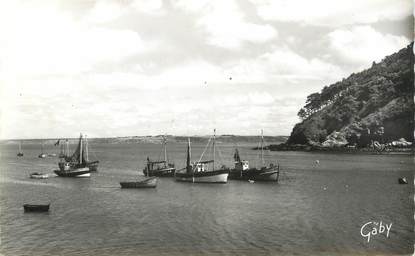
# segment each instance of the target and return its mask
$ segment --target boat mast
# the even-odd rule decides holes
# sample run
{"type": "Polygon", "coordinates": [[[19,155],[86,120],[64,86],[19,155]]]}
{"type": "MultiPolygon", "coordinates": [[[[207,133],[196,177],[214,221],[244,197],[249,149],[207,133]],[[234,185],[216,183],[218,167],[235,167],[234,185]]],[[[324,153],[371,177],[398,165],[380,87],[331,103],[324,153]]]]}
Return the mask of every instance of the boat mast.
{"type": "Polygon", "coordinates": [[[187,156],[186,165],[187,173],[191,173],[192,171],[191,162],[190,164],[191,160],[191,151],[190,142],[190,138],[188,138],[187,156]]]}
{"type": "Polygon", "coordinates": [[[214,129],[213,142],[213,172],[215,169],[215,141],[216,133],[216,129],[214,129]]]}
{"type": "Polygon", "coordinates": [[[263,131],[261,128],[261,160],[263,167],[264,165],[263,150],[263,144],[264,140],[263,135],[263,131]]]}
{"type": "Polygon", "coordinates": [[[69,141],[67,138],[65,144],[66,142],[65,155],[67,158],[69,155],[69,141]]]}
{"type": "Polygon", "coordinates": [[[167,165],[167,147],[166,143],[167,145],[167,140],[165,136],[163,136],[164,151],[164,157],[165,165],[167,165]]]}
{"type": "Polygon", "coordinates": [[[82,150],[83,152],[82,143],[82,132],[80,135],[80,160],[79,158],[80,164],[82,164],[82,150]]]}
{"type": "Polygon", "coordinates": [[[21,153],[21,141],[19,141],[19,153],[21,153]]]}
{"type": "Polygon", "coordinates": [[[85,135],[85,149],[86,153],[85,151],[86,155],[85,153],[86,158],[86,162],[90,161],[89,160],[88,147],[87,135],[85,135]]]}

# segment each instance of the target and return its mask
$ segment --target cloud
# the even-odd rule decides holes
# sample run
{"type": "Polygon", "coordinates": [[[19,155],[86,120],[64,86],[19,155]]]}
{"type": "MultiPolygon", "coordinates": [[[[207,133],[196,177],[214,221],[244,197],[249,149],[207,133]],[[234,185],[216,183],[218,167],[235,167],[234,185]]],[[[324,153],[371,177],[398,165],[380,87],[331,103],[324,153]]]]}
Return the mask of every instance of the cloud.
{"type": "Polygon", "coordinates": [[[337,61],[345,62],[351,65],[357,66],[356,70],[366,67],[372,63],[372,61],[379,61],[386,56],[395,52],[408,45],[410,40],[403,36],[396,36],[388,34],[383,34],[377,31],[370,26],[355,26],[348,29],[337,29],[331,32],[327,35],[329,42],[329,46],[333,53],[333,55],[337,61]]]}
{"type": "Polygon", "coordinates": [[[257,11],[259,16],[266,20],[272,20],[286,22],[301,22],[306,24],[324,26],[336,26],[361,23],[374,23],[384,19],[393,20],[397,20],[402,19],[410,15],[413,8],[411,0],[397,0],[393,1],[387,0],[380,0],[358,1],[360,2],[345,0],[316,0],[312,1],[302,0],[292,0],[288,1],[282,0],[251,0],[251,2],[257,6],[257,11]]]}
{"type": "Polygon", "coordinates": [[[126,9],[119,3],[120,2],[107,0],[105,1],[97,1],[94,6],[89,12],[85,19],[87,22],[98,23],[106,23],[114,20],[126,13],[126,9]]]}
{"type": "Polygon", "coordinates": [[[300,55],[287,47],[278,47],[253,59],[248,58],[242,59],[230,67],[228,73],[233,75],[235,82],[246,83],[266,83],[292,85],[299,84],[305,85],[310,84],[310,81],[317,82],[321,84],[332,82],[342,78],[344,73],[339,67],[316,57],[308,59],[300,55]]]}
{"type": "Polygon", "coordinates": [[[162,0],[134,0],[125,2],[113,0],[98,0],[84,18],[87,22],[99,24],[108,23],[131,13],[131,12],[135,12],[148,15],[153,15],[157,16],[165,14],[162,0]]]}
{"type": "Polygon", "coordinates": [[[91,25],[82,20],[77,20],[68,13],[63,13],[55,8],[30,8],[22,4],[7,21],[7,27],[2,34],[4,40],[0,40],[2,67],[3,72],[10,74],[28,75],[51,75],[55,74],[70,75],[92,70],[95,65],[105,62],[117,63],[130,56],[141,53],[150,51],[153,45],[150,41],[145,43],[137,32],[126,29],[113,29],[91,25]]]}
{"type": "Polygon", "coordinates": [[[164,9],[163,8],[163,1],[161,0],[135,0],[129,5],[139,12],[151,15],[156,15],[156,16],[165,14],[166,13],[164,9]]]}
{"type": "Polygon", "coordinates": [[[180,0],[175,3],[177,7],[192,13],[196,13],[199,17],[197,21],[197,25],[202,28],[205,29],[208,35],[207,43],[212,45],[230,49],[240,48],[244,42],[256,43],[257,44],[264,43],[276,38],[278,34],[276,30],[271,26],[267,24],[258,24],[246,21],[246,18],[243,12],[238,6],[236,1],[221,1],[217,0],[209,1],[198,1],[180,0]]]}

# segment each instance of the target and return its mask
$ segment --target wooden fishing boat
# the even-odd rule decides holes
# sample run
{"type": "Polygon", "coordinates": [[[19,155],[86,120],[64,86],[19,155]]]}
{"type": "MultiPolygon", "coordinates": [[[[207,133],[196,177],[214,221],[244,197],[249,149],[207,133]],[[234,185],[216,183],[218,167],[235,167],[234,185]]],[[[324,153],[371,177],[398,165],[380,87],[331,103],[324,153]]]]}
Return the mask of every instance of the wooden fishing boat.
{"type": "Polygon", "coordinates": [[[26,212],[48,212],[50,207],[50,203],[45,205],[43,204],[25,204],[23,205],[25,213],[26,212]]]}
{"type": "Polygon", "coordinates": [[[280,169],[279,164],[275,164],[271,163],[266,167],[263,155],[263,146],[264,142],[263,137],[263,133],[261,130],[261,152],[260,157],[262,165],[260,168],[249,168],[249,162],[245,160],[241,160],[238,149],[235,149],[234,159],[235,161],[235,168],[230,170],[229,179],[241,180],[264,181],[271,181],[278,182],[280,169]]]}
{"type": "Polygon", "coordinates": [[[147,161],[146,166],[143,171],[144,175],[162,177],[170,177],[174,176],[175,170],[174,164],[169,162],[167,155],[167,140],[165,136],[163,136],[162,151],[164,154],[164,160],[155,161],[151,161],[149,157],[147,157],[147,161]]]}
{"type": "Polygon", "coordinates": [[[212,140],[213,160],[201,161],[204,154],[210,143],[212,138],[210,138],[203,153],[198,162],[194,163],[191,163],[191,154],[190,139],[188,139],[187,156],[186,164],[186,168],[182,170],[175,173],[175,177],[176,181],[198,183],[227,183],[229,173],[229,169],[224,166],[216,169],[215,166],[215,134],[216,130],[214,130],[213,141],[212,140]]]}
{"type": "Polygon", "coordinates": [[[30,178],[35,179],[48,179],[49,177],[49,175],[47,174],[36,172],[30,174],[30,178]]]}
{"type": "Polygon", "coordinates": [[[63,159],[58,163],[59,170],[53,170],[58,176],[63,177],[90,177],[90,169],[86,162],[85,155],[87,152],[87,147],[84,147],[84,143],[82,133],[80,136],[78,145],[73,155],[69,158],[63,159]]]}
{"type": "Polygon", "coordinates": [[[21,143],[19,140],[19,150],[17,154],[18,157],[22,157],[24,155],[21,148],[21,143]]]}
{"type": "MultiPolygon", "coordinates": [[[[99,160],[94,161],[90,161],[89,156],[89,146],[86,134],[83,138],[81,133],[79,140],[78,145],[74,153],[70,157],[69,152],[69,142],[66,138],[66,146],[64,150],[62,146],[59,156],[61,160],[58,165],[60,170],[64,170],[68,164],[73,168],[85,168],[85,167],[89,168],[90,172],[96,172],[98,168],[99,160]]],[[[54,145],[60,144],[59,141],[54,145]]]]}
{"type": "Polygon", "coordinates": [[[156,188],[158,180],[157,177],[151,177],[144,180],[138,181],[132,181],[120,182],[121,188],[156,188]]]}

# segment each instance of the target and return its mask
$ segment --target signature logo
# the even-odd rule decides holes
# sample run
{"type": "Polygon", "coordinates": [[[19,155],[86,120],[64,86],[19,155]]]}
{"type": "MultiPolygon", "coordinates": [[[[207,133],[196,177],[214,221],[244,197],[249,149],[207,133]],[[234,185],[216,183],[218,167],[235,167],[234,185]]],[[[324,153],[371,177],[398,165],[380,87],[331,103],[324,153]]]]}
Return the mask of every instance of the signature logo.
{"type": "Polygon", "coordinates": [[[362,237],[367,238],[367,242],[369,243],[372,236],[374,237],[374,236],[382,234],[386,232],[386,236],[387,238],[389,237],[389,233],[391,229],[392,225],[392,223],[389,224],[389,225],[385,223],[385,225],[382,221],[378,222],[371,221],[362,225],[361,229],[360,230],[360,235],[361,233],[362,237]]]}

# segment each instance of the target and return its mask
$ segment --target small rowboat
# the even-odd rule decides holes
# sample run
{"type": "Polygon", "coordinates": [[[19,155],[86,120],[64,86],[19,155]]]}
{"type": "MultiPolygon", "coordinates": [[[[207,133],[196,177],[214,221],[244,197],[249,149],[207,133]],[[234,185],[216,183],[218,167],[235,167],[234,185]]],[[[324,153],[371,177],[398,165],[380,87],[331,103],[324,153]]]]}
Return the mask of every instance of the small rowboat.
{"type": "Polygon", "coordinates": [[[48,179],[49,177],[49,175],[48,174],[38,173],[39,172],[35,172],[31,174],[30,173],[30,178],[35,179],[48,179]]]}
{"type": "Polygon", "coordinates": [[[120,182],[121,188],[156,188],[158,179],[156,178],[158,177],[153,177],[140,181],[122,182],[120,182]]]}
{"type": "Polygon", "coordinates": [[[49,211],[50,203],[46,205],[32,204],[25,204],[23,205],[25,213],[26,212],[47,212],[49,211]]]}

